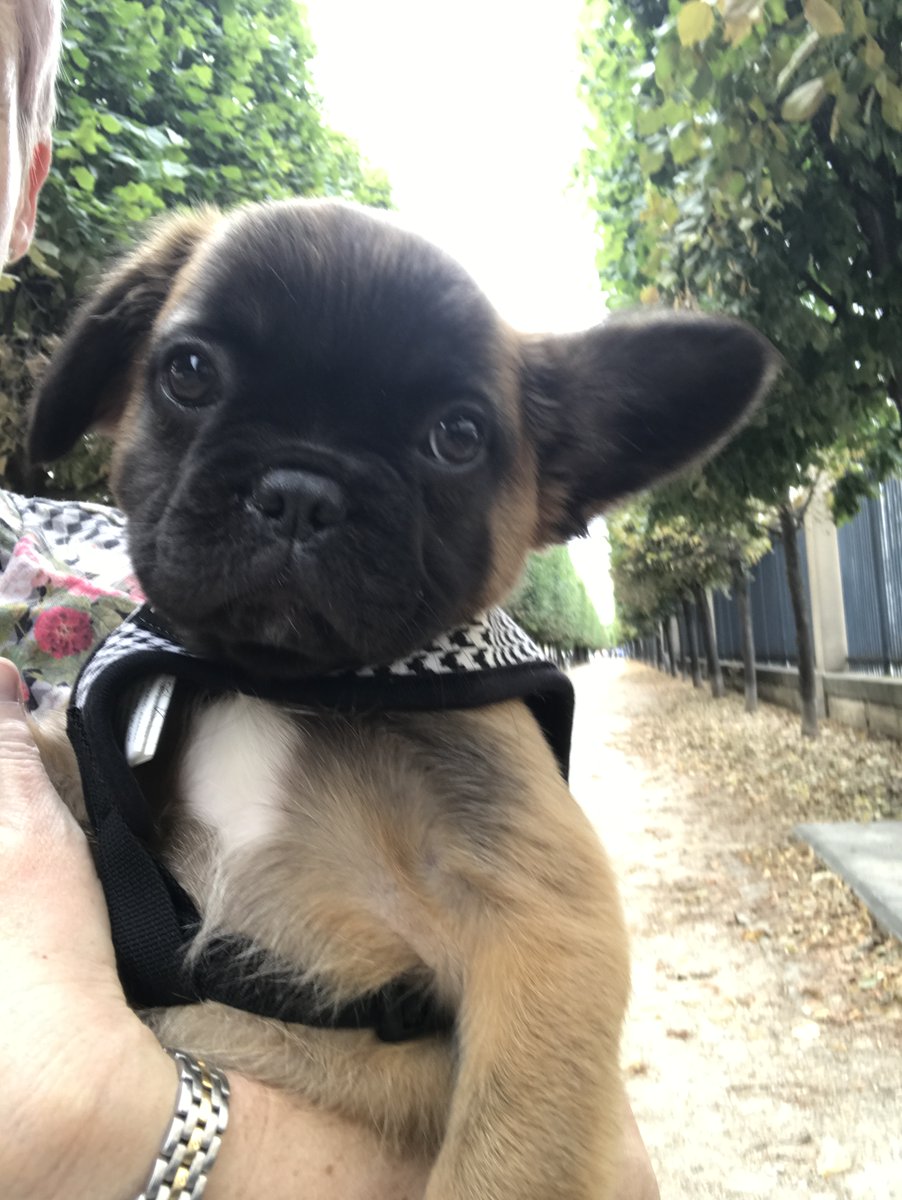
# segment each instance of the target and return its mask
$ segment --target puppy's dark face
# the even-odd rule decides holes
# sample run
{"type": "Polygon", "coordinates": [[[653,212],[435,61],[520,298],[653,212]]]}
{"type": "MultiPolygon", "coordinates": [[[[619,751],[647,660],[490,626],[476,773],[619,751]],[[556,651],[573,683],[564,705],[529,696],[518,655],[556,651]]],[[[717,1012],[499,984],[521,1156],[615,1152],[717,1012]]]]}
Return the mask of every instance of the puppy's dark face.
{"type": "Polygon", "coordinates": [[[153,604],[191,643],[268,671],[294,672],[389,660],[475,612],[493,555],[489,518],[511,467],[519,434],[502,402],[510,377],[503,332],[489,305],[459,268],[434,249],[350,209],[294,205],[252,211],[213,235],[153,327],[137,384],[141,400],[117,460],[115,491],[130,520],[130,542],[135,568],[153,604]]]}
{"type": "Polygon", "coordinates": [[[296,202],[252,208],[229,219],[207,214],[174,220],[115,274],[76,322],[44,382],[32,428],[36,457],[53,457],[98,418],[117,426],[114,490],[128,515],[134,566],[150,600],[194,648],[231,658],[254,672],[293,674],[392,660],[497,600],[513,582],[530,547],[572,533],[609,501],[672,469],[724,434],[759,391],[771,357],[764,341],[736,323],[673,317],[614,324],[571,338],[522,339],[504,326],[470,278],[439,250],[369,214],[338,204],[296,202]]]}

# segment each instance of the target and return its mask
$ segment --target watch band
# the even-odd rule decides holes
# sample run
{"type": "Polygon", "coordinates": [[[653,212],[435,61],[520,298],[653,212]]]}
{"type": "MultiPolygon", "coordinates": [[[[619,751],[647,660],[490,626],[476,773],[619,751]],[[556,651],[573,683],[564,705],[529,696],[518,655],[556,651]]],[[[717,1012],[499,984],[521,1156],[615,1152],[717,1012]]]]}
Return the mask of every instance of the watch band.
{"type": "Polygon", "coordinates": [[[203,1194],[209,1173],[215,1162],[228,1121],[229,1083],[223,1073],[182,1051],[169,1049],[169,1053],[179,1068],[179,1084],[172,1121],[162,1143],[147,1183],[137,1200],[198,1200],[203,1194]]]}

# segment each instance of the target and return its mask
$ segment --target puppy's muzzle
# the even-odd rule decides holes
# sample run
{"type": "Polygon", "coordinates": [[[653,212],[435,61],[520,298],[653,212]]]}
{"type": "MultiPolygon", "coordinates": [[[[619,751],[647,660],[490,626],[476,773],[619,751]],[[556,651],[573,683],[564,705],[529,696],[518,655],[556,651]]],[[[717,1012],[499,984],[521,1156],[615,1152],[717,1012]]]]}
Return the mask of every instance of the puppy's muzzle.
{"type": "Polygon", "coordinates": [[[304,541],[343,523],[347,514],[347,501],[342,487],[334,480],[321,474],[295,468],[276,468],[265,473],[253,489],[249,498],[249,506],[263,517],[273,532],[298,541],[304,541]]]}

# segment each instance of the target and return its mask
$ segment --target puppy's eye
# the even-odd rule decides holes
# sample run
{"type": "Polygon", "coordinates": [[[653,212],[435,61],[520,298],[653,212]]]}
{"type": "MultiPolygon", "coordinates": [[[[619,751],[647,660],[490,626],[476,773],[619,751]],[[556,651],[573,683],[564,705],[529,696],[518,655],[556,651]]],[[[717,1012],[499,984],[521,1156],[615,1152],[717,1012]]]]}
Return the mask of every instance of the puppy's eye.
{"type": "Polygon", "coordinates": [[[482,428],[476,419],[469,414],[460,413],[449,415],[435,424],[429,433],[427,441],[428,450],[431,456],[443,463],[454,466],[462,466],[471,463],[479,454],[483,444],[484,436],[482,428]]]}
{"type": "Polygon", "coordinates": [[[175,352],[164,363],[162,374],[163,387],[168,396],[178,404],[186,406],[199,406],[209,402],[213,397],[216,375],[215,371],[209,359],[197,351],[188,349],[175,352]]]}

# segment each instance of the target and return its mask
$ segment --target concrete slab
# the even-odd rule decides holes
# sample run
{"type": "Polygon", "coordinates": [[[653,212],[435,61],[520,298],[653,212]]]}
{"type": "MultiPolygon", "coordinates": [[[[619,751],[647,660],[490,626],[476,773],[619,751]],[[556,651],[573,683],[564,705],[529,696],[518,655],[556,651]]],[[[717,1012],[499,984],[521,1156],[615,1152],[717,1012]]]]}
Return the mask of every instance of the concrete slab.
{"type": "Polygon", "coordinates": [[[902,940],[902,821],[887,820],[868,823],[847,822],[804,824],[795,827],[795,834],[808,843],[825,863],[845,880],[868,907],[881,927],[902,940]]]}

